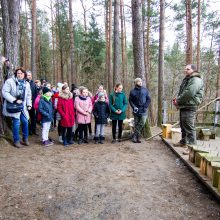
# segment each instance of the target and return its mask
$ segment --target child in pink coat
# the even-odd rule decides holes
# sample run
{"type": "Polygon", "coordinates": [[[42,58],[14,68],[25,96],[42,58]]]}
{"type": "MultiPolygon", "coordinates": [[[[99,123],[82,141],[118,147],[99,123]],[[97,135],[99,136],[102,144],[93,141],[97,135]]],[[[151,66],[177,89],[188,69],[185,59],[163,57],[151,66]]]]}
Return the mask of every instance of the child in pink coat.
{"type": "Polygon", "coordinates": [[[79,90],[80,94],[79,96],[75,98],[75,102],[76,118],[76,122],[78,123],[79,135],[79,139],[78,144],[87,143],[88,143],[88,136],[87,127],[89,123],[91,123],[92,104],[91,98],[87,96],[88,92],[88,89],[84,87],[81,87],[79,90]]]}

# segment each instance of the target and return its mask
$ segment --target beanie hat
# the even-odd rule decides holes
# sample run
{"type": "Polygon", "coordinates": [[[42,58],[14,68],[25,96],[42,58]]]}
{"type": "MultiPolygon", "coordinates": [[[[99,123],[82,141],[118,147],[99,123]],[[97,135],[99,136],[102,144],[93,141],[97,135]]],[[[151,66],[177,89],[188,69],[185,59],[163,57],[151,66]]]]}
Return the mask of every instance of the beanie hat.
{"type": "Polygon", "coordinates": [[[134,83],[137,84],[137,82],[142,82],[142,79],[140,78],[135,78],[134,83]]]}
{"type": "Polygon", "coordinates": [[[50,92],[52,91],[47,87],[43,87],[43,91],[42,89],[43,94],[47,94],[45,93],[50,92]]]}
{"type": "Polygon", "coordinates": [[[104,96],[105,98],[105,94],[102,92],[101,91],[98,95],[98,97],[99,99],[104,96]]]}

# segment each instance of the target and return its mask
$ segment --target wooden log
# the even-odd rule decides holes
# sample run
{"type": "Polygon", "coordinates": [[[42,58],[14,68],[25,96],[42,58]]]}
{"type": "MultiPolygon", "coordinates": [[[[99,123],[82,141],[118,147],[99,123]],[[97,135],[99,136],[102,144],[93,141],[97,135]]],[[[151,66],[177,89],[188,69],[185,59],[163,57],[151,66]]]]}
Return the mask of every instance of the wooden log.
{"type": "Polygon", "coordinates": [[[202,157],[203,157],[209,153],[206,152],[195,152],[195,165],[196,167],[200,167],[200,165],[202,157]]]}
{"type": "Polygon", "coordinates": [[[193,163],[195,163],[195,156],[197,152],[200,153],[208,153],[208,152],[207,148],[197,146],[191,145],[188,146],[189,150],[189,160],[193,163]]]}
{"type": "Polygon", "coordinates": [[[211,162],[211,170],[210,170],[212,173],[212,179],[211,177],[212,181],[212,185],[215,187],[218,187],[219,180],[219,176],[218,171],[220,171],[220,162],[211,162]]]}
{"type": "Polygon", "coordinates": [[[218,177],[218,191],[220,194],[220,171],[218,169],[217,173],[218,177]]]}
{"type": "MultiPolygon", "coordinates": [[[[209,154],[201,158],[200,170],[203,175],[207,175],[207,173],[208,165],[212,162],[220,162],[220,157],[214,156],[209,154]]],[[[209,176],[211,176],[210,172],[209,171],[209,176]]]]}

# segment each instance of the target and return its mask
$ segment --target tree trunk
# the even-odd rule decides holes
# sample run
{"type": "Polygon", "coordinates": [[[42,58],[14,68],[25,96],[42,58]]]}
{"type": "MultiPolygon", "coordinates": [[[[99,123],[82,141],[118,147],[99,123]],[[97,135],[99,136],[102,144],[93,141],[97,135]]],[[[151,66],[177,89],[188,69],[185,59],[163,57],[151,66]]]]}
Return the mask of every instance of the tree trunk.
{"type": "Polygon", "coordinates": [[[110,0],[108,1],[109,5],[109,31],[109,35],[108,40],[109,38],[108,46],[109,50],[108,59],[108,75],[109,81],[108,79],[108,84],[109,94],[112,91],[113,87],[113,81],[112,64],[112,0],[110,0]]]}
{"type": "Polygon", "coordinates": [[[37,74],[36,73],[36,0],[32,0],[32,30],[31,34],[32,38],[31,43],[31,70],[33,75],[37,74]]]}
{"type": "Polygon", "coordinates": [[[121,82],[120,69],[120,42],[119,25],[119,8],[120,10],[119,0],[115,0],[114,3],[114,50],[113,67],[113,83],[114,85],[121,82]]]}
{"type": "Polygon", "coordinates": [[[108,83],[109,77],[108,78],[109,68],[108,70],[109,66],[109,9],[108,0],[106,0],[105,3],[105,37],[106,45],[105,43],[106,48],[105,55],[105,70],[104,85],[106,89],[106,91],[109,91],[108,87],[108,83]]]}
{"type": "Polygon", "coordinates": [[[198,17],[197,32],[197,71],[200,71],[200,37],[201,23],[200,25],[201,21],[201,0],[198,0],[198,17]]]}
{"type": "MultiPolygon", "coordinates": [[[[142,16],[142,7],[141,0],[132,0],[132,39],[133,45],[134,65],[134,73],[135,77],[139,77],[142,78],[143,84],[143,86],[146,86],[145,72],[144,61],[144,56],[143,39],[143,35],[142,16]]],[[[144,136],[149,137],[151,136],[150,126],[149,125],[149,121],[147,120],[145,127],[144,136]]]]}
{"type": "Polygon", "coordinates": [[[9,15],[8,0],[1,0],[1,5],[3,28],[3,35],[4,51],[4,56],[10,60],[11,62],[11,37],[10,32],[9,15]]]}
{"type": "Polygon", "coordinates": [[[19,20],[20,4],[20,0],[10,0],[9,2],[8,0],[9,18],[10,24],[11,46],[11,62],[14,66],[15,68],[18,67],[19,63],[19,20]]]}
{"type": "Polygon", "coordinates": [[[70,37],[70,71],[71,75],[70,80],[72,83],[77,83],[76,80],[76,74],[74,60],[74,41],[73,28],[73,24],[72,7],[72,0],[69,0],[69,21],[70,37]]]}
{"type": "Polygon", "coordinates": [[[220,47],[219,45],[218,56],[218,68],[217,77],[216,92],[216,98],[220,96],[220,47]]]}
{"type": "Polygon", "coordinates": [[[55,42],[54,29],[53,24],[54,26],[53,10],[53,1],[51,0],[50,3],[51,20],[51,24],[52,36],[52,58],[53,66],[52,64],[53,68],[53,84],[57,84],[55,83],[59,81],[58,80],[56,76],[57,76],[57,71],[55,57],[55,42]]]}
{"type": "Polygon", "coordinates": [[[159,40],[159,58],[158,77],[158,115],[157,126],[160,127],[161,127],[162,121],[163,120],[162,116],[162,112],[164,97],[164,44],[165,38],[164,34],[165,14],[165,4],[164,0],[160,0],[160,21],[159,40]]]}
{"type": "Polygon", "coordinates": [[[193,60],[193,55],[192,38],[192,5],[191,0],[186,0],[186,64],[192,64],[193,60]]]}

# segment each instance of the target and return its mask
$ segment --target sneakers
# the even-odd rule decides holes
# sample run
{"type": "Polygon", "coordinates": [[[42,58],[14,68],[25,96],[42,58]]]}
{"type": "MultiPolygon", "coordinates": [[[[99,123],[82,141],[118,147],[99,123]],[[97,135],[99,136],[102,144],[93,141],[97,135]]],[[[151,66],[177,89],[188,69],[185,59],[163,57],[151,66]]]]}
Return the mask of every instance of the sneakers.
{"type": "Polygon", "coordinates": [[[180,142],[177,143],[172,145],[175,147],[187,147],[187,145],[180,142]]]}
{"type": "Polygon", "coordinates": [[[120,138],[118,138],[118,142],[122,142],[122,139],[120,138]]]}
{"type": "Polygon", "coordinates": [[[49,145],[54,145],[52,144],[54,143],[49,140],[45,140],[47,141],[43,141],[43,145],[46,147],[51,146],[49,145]]]}

